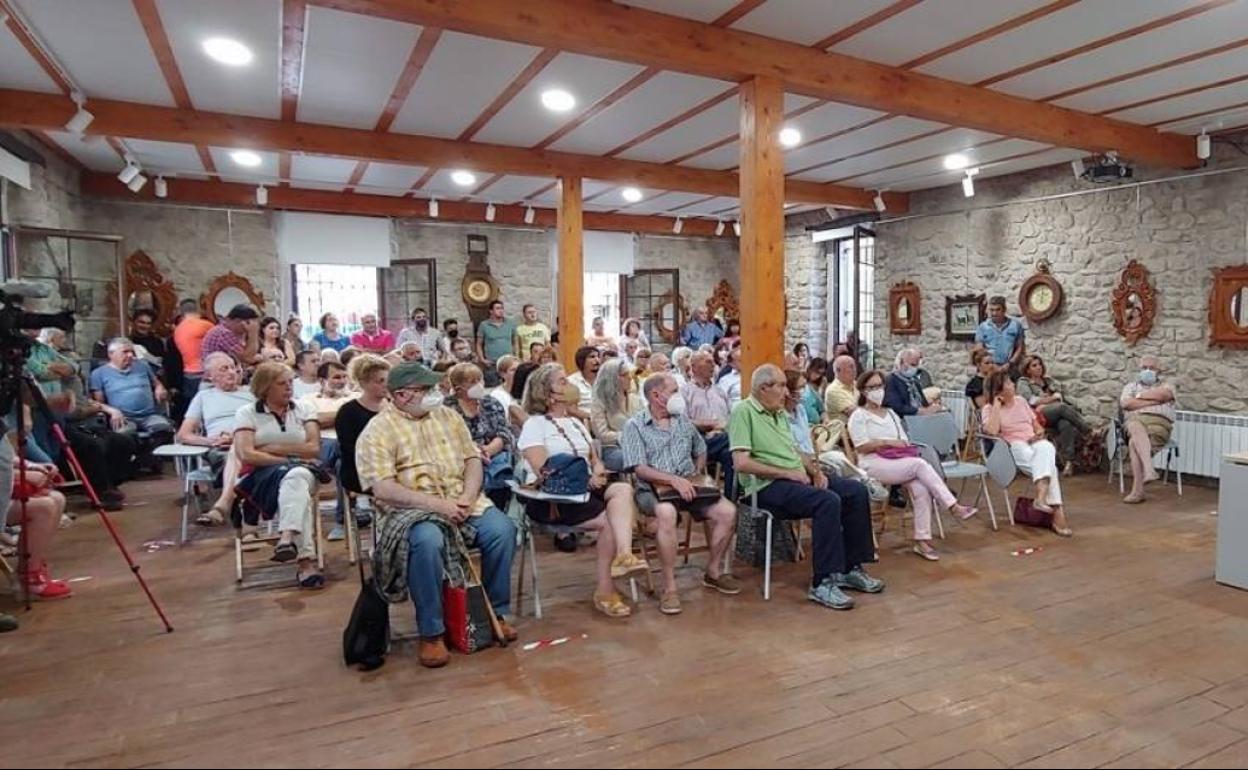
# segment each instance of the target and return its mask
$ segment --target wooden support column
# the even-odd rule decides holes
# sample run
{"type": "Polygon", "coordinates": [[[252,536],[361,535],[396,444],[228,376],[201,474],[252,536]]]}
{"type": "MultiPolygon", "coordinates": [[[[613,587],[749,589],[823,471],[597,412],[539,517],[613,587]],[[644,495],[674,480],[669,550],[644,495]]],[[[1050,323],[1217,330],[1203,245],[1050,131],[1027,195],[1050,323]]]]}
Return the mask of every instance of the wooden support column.
{"type": "Polygon", "coordinates": [[[740,309],[743,345],[742,360],[742,391],[747,395],[752,371],[763,363],[783,364],[785,303],[784,282],[784,189],[783,156],[778,140],[783,118],[783,91],[779,81],[772,78],[757,77],[742,83],[740,94],[740,205],[741,209],[740,262],[740,309]]]}
{"type": "Polygon", "coordinates": [[[581,177],[560,177],[558,184],[559,197],[557,212],[558,252],[557,276],[558,295],[557,310],[560,344],[560,360],[569,374],[576,372],[575,354],[585,336],[583,325],[584,287],[582,181],[581,177]]]}

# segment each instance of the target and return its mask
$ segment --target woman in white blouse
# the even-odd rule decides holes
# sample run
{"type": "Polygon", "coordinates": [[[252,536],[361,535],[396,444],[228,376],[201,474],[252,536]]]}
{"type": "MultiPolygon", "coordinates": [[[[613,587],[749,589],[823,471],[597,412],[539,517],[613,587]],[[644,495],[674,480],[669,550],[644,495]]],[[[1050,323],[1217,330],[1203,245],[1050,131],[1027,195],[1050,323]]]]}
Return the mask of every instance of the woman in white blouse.
{"type": "Polygon", "coordinates": [[[900,419],[893,411],[882,405],[885,391],[884,376],[878,369],[861,374],[857,382],[859,408],[852,413],[848,422],[849,435],[859,455],[859,466],[873,478],[885,485],[905,485],[911,494],[914,512],[914,554],[930,561],[939,561],[939,555],[931,544],[932,501],[934,500],[960,519],[968,519],[978,513],[976,508],[960,504],[936,471],[921,456],[885,457],[896,452],[906,453],[902,448],[911,446],[900,419]]]}
{"type": "Polygon", "coordinates": [[[528,500],[525,515],[538,523],[578,527],[597,531],[597,583],[593,601],[594,608],[610,617],[621,618],[631,614],[631,609],[615,589],[613,579],[648,570],[648,564],[632,553],[633,506],[631,488],[625,483],[608,484],[606,471],[583,424],[568,414],[569,405],[575,405],[580,399],[580,391],[568,381],[564,370],[559,364],[546,364],[534,371],[527,382],[524,409],[529,414],[516,444],[524,459],[522,470],[525,484],[534,481],[550,456],[572,453],[585,459],[590,466],[589,497],[585,503],[560,503],[553,506],[546,500],[528,500]]]}

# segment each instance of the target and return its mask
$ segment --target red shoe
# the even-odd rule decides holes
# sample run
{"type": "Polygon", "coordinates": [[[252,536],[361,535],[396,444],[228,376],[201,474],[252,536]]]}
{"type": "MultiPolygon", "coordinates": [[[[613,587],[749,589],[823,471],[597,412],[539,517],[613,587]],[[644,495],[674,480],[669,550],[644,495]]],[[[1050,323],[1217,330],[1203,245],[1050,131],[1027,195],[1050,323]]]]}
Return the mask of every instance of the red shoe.
{"type": "Polygon", "coordinates": [[[72,594],[72,589],[63,581],[51,579],[45,567],[32,575],[27,575],[26,586],[32,596],[40,600],[55,600],[69,598],[72,594]]]}

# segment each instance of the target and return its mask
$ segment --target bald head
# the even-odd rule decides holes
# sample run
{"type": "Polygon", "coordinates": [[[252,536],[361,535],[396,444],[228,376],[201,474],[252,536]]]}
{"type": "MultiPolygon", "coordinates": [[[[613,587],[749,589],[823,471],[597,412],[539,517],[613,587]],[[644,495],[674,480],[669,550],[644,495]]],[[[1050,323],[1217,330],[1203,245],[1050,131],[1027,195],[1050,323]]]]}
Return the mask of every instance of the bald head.
{"type": "Polygon", "coordinates": [[[841,355],[836,358],[833,363],[834,376],[845,386],[852,386],[856,380],[857,374],[857,363],[853,357],[846,355],[841,355]]]}

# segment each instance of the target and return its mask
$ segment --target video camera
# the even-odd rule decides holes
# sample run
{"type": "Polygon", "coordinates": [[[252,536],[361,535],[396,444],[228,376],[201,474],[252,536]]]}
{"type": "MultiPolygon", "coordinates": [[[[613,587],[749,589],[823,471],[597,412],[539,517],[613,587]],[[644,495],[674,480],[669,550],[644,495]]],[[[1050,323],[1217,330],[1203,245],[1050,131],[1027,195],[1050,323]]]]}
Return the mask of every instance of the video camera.
{"type": "Polygon", "coordinates": [[[20,337],[28,350],[30,344],[21,330],[38,330],[48,327],[55,327],[70,333],[76,324],[72,311],[62,311],[58,313],[36,313],[26,312],[22,307],[26,299],[35,298],[45,298],[51,295],[50,290],[45,286],[34,282],[10,280],[0,285],[0,347],[7,348],[20,337]]]}

